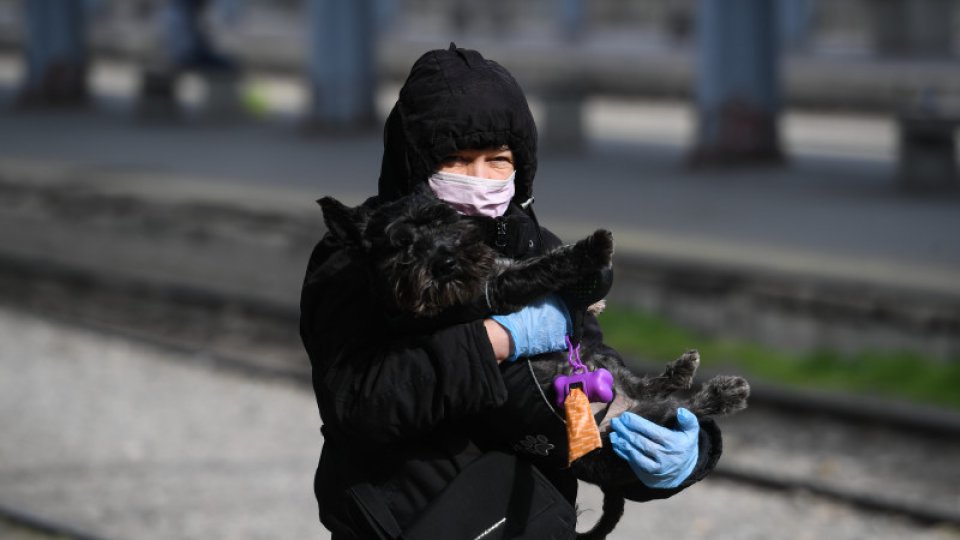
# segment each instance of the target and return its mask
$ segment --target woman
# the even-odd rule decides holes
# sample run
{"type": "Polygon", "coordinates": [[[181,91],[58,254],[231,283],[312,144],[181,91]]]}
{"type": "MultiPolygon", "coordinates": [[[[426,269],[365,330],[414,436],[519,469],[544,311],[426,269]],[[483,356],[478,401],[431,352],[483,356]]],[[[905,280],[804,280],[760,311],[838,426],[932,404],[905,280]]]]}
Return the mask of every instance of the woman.
{"type": "MultiPolygon", "coordinates": [[[[325,441],[315,481],[321,519],[336,538],[475,538],[488,534],[503,538],[565,538],[574,536],[576,481],[567,470],[512,455],[509,444],[498,444],[498,425],[509,425],[513,419],[495,414],[508,398],[503,370],[517,358],[564,349],[564,335],[569,332],[569,315],[554,296],[514,313],[448,326],[432,331],[398,333],[389,326],[356,255],[328,234],[318,243],[309,262],[301,300],[301,334],[312,363],[314,387],[322,420],[325,441]]],[[[476,52],[451,46],[448,50],[429,51],[415,63],[386,122],[378,195],[363,203],[371,208],[404,196],[423,184],[486,231],[487,243],[509,258],[525,258],[559,245],[559,239],[538,225],[532,210],[532,184],[536,169],[536,128],[521,89],[505,69],[476,52]]],[[[711,422],[686,419],[679,430],[668,430],[625,414],[615,423],[614,448],[637,475],[636,487],[627,491],[628,499],[646,500],[670,496],[708,474],[720,452],[719,432],[711,422]]],[[[602,347],[599,327],[591,317],[584,335],[585,346],[602,347]]]]}

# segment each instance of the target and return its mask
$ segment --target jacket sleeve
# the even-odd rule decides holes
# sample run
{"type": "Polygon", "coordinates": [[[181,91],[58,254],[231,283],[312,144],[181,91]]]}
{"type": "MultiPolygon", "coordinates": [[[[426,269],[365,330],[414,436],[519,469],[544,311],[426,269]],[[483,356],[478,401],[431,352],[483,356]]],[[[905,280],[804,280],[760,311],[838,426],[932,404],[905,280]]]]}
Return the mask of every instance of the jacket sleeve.
{"type": "Polygon", "coordinates": [[[335,431],[376,444],[387,444],[431,431],[443,422],[466,416],[504,403],[506,391],[482,321],[474,321],[425,332],[401,334],[391,331],[370,287],[370,280],[356,257],[327,236],[313,252],[302,290],[300,332],[312,365],[314,388],[323,421],[335,431]]]}

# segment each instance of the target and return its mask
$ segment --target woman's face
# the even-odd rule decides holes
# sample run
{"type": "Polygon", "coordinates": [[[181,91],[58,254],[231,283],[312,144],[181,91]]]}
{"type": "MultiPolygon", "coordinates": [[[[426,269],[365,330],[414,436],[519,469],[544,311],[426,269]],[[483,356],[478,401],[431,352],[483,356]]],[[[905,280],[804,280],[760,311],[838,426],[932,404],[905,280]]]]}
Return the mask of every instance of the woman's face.
{"type": "Polygon", "coordinates": [[[438,172],[447,172],[500,181],[508,179],[514,171],[514,160],[512,151],[507,148],[497,148],[480,150],[472,149],[459,150],[445,157],[438,168],[438,172]]]}

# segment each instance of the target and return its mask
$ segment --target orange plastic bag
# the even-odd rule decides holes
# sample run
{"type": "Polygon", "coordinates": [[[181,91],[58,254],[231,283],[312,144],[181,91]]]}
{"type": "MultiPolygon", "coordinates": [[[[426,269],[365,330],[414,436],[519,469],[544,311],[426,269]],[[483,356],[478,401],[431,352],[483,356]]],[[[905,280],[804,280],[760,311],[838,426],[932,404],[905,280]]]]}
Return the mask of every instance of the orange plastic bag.
{"type": "Polygon", "coordinates": [[[571,388],[564,402],[567,425],[567,431],[569,451],[568,456],[568,466],[580,457],[595,449],[602,447],[599,429],[593,416],[588,398],[580,388],[571,388]]]}

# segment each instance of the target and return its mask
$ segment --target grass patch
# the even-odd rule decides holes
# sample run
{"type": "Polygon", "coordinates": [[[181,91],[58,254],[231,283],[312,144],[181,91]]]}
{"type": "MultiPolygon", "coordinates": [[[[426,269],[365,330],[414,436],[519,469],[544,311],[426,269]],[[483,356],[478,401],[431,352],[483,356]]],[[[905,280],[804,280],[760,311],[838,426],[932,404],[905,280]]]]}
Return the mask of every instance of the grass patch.
{"type": "Polygon", "coordinates": [[[724,339],[702,335],[653,315],[615,305],[609,307],[600,316],[606,342],[627,356],[666,362],[675,358],[688,349],[695,348],[700,351],[704,367],[719,369],[731,367],[746,376],[788,386],[826,389],[908,400],[960,409],[960,359],[939,361],[909,352],[866,351],[855,354],[844,354],[827,350],[805,353],[792,353],[740,340],[724,339]]]}

